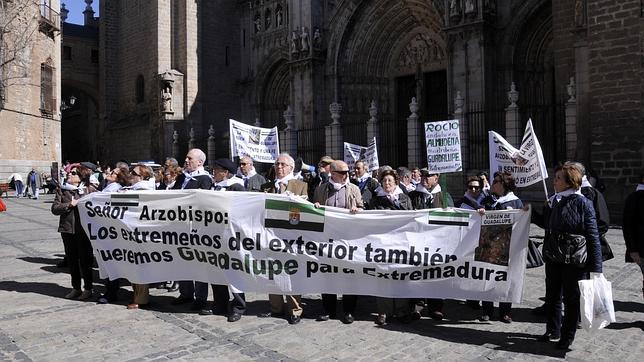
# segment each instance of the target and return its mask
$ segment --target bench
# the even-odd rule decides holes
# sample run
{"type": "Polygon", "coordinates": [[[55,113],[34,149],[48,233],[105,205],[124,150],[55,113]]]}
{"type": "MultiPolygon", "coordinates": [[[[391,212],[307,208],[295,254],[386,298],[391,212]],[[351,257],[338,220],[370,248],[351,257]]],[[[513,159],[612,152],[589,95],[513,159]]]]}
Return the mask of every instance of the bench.
{"type": "Polygon", "coordinates": [[[8,191],[9,189],[9,184],[7,183],[0,183],[0,196],[1,198],[3,194],[6,194],[6,197],[9,197],[8,191]]]}

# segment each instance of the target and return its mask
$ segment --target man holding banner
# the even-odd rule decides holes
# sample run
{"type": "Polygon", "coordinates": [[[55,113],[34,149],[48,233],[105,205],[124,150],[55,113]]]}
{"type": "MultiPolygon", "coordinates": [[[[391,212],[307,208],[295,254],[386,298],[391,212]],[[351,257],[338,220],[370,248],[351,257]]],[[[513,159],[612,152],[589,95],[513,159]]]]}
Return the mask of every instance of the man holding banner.
{"type": "MultiPolygon", "coordinates": [[[[269,193],[287,194],[291,194],[302,197],[306,199],[308,196],[306,183],[294,178],[293,171],[295,165],[295,161],[290,155],[283,153],[278,156],[274,164],[275,176],[275,183],[269,182],[261,186],[262,191],[269,193]]],[[[303,311],[301,304],[301,295],[287,295],[269,294],[269,299],[271,311],[267,313],[263,313],[258,316],[263,318],[274,316],[280,316],[286,314],[289,324],[296,324],[300,322],[303,311]],[[286,296],[286,303],[283,301],[286,296]]]]}

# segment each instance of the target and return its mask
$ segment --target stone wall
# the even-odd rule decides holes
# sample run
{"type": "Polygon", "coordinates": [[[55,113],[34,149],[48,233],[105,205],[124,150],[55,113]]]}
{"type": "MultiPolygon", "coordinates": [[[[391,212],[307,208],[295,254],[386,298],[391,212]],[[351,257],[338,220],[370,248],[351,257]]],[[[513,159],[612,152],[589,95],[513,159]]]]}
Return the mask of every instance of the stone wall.
{"type": "Polygon", "coordinates": [[[644,135],[642,93],[642,17],[642,6],[639,0],[606,0],[588,2],[589,48],[590,117],[592,133],[592,167],[607,185],[605,195],[611,209],[611,214],[617,220],[621,218],[623,200],[634,188],[638,181],[637,176],[643,169],[644,151],[644,135]]]}
{"type": "MultiPolygon", "coordinates": [[[[27,10],[35,14],[25,31],[35,30],[32,47],[25,53],[28,60],[26,72],[27,77],[18,79],[7,88],[4,108],[0,108],[0,182],[7,181],[10,175],[15,172],[26,174],[32,167],[36,167],[40,171],[48,173],[52,162],[60,162],[61,155],[60,115],[58,106],[61,98],[60,87],[60,38],[57,32],[51,37],[38,30],[38,8],[34,2],[34,6],[27,10]],[[47,62],[49,58],[53,71],[53,114],[44,117],[40,112],[41,80],[41,64],[47,62]]],[[[59,1],[55,0],[50,2],[52,9],[59,9],[59,1]]]]}

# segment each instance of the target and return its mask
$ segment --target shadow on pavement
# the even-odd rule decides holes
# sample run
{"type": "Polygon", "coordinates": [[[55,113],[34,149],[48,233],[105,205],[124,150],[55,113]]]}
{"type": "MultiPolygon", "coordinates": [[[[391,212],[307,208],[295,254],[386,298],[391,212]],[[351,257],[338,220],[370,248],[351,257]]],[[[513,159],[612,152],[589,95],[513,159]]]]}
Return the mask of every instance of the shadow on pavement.
{"type": "Polygon", "coordinates": [[[633,312],[644,313],[644,305],[643,303],[635,302],[629,302],[631,301],[626,302],[614,300],[614,306],[615,312],[633,312]]]}
{"type": "Polygon", "coordinates": [[[71,288],[64,287],[54,283],[36,282],[27,282],[5,281],[0,281],[0,290],[11,291],[22,293],[35,293],[53,297],[57,297],[61,298],[69,292],[71,288]]]}
{"type": "Polygon", "coordinates": [[[606,329],[622,330],[632,328],[638,328],[643,331],[644,331],[644,321],[634,321],[632,322],[628,322],[612,323],[607,326],[606,329]]]}
{"type": "MultiPolygon", "coordinates": [[[[54,265],[54,267],[57,263],[62,261],[62,258],[56,258],[34,257],[20,257],[16,259],[25,261],[30,263],[41,264],[54,265]]],[[[63,269],[57,267],[58,271],[54,271],[52,272],[57,272],[63,269]]],[[[46,270],[50,272],[52,271],[50,270],[46,270]]]]}

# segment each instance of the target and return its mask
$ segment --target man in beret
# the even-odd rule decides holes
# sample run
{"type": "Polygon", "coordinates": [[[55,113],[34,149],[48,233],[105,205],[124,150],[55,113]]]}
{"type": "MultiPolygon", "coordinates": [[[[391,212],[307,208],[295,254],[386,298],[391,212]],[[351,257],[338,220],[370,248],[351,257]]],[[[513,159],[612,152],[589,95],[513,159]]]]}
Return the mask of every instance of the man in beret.
{"type": "MultiPolygon", "coordinates": [[[[246,303],[244,293],[231,286],[230,287],[233,298],[231,302],[229,295],[229,285],[212,284],[213,298],[213,309],[202,309],[200,315],[210,315],[214,314],[227,315],[228,322],[235,322],[241,319],[246,310],[246,303]]],[[[212,172],[214,181],[213,188],[216,191],[245,191],[242,180],[235,175],[237,167],[230,159],[218,159],[213,162],[213,168],[212,172]]]]}

